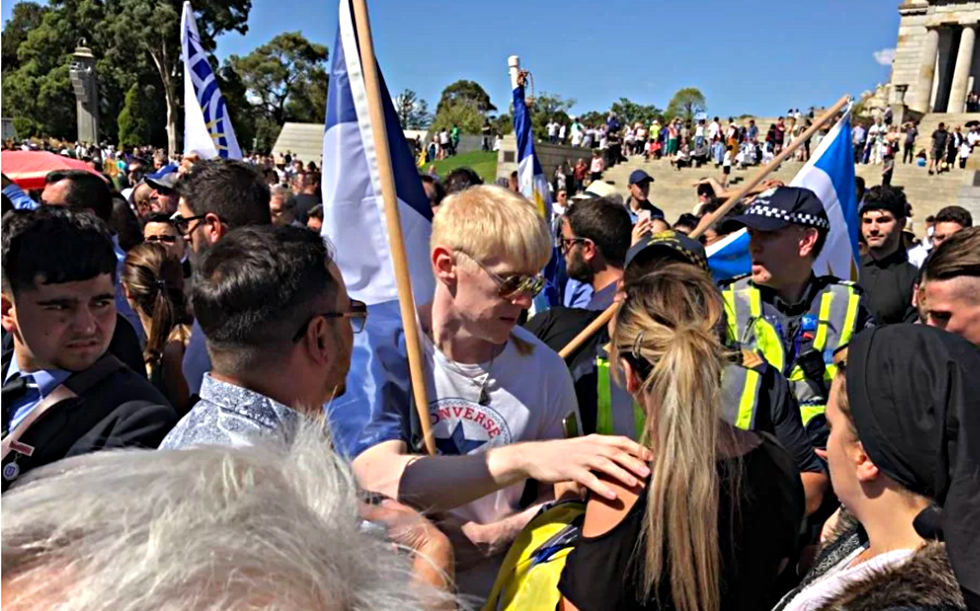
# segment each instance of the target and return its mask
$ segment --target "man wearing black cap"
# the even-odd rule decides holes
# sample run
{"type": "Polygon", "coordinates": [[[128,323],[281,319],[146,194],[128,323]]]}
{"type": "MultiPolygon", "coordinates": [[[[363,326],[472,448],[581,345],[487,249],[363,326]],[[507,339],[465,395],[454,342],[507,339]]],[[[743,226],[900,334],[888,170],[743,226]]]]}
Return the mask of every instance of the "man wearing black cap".
{"type": "Polygon", "coordinates": [[[877,186],[867,190],[861,210],[861,232],[867,247],[867,253],[861,256],[861,285],[867,296],[868,307],[878,323],[882,325],[913,321],[916,313],[912,303],[912,294],[919,269],[908,261],[908,255],[903,244],[902,233],[906,225],[907,200],[903,191],[889,186],[877,186]]]}
{"type": "Polygon", "coordinates": [[[627,209],[630,215],[631,220],[634,225],[639,221],[641,211],[648,211],[652,219],[665,219],[663,211],[649,202],[649,197],[650,187],[654,179],[643,170],[637,169],[630,174],[629,181],[629,186],[630,196],[627,201],[627,209]]]}
{"type": "Polygon", "coordinates": [[[751,275],[731,281],[723,293],[729,313],[728,322],[730,337],[745,348],[756,351],[786,376],[800,405],[802,421],[815,447],[824,447],[828,431],[824,414],[831,381],[836,370],[832,363],[833,352],[846,345],[855,331],[874,325],[858,286],[831,276],[816,277],[811,269],[826,240],[830,224],[822,203],[811,190],[794,187],[780,187],[761,193],[737,220],[747,226],[750,237],[751,275]]]}
{"type": "Polygon", "coordinates": [[[171,215],[177,211],[179,197],[176,192],[176,183],[178,178],[176,167],[171,165],[145,177],[144,181],[152,190],[149,196],[150,213],[159,213],[171,215]]]}

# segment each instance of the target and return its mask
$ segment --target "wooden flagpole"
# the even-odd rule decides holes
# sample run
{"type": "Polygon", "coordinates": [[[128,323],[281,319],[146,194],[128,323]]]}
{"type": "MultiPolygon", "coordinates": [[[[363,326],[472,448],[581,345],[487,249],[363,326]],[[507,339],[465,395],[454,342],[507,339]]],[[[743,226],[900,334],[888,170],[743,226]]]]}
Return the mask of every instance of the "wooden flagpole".
{"type": "MultiPolygon", "coordinates": [[[[768,164],[762,167],[734,194],[725,201],[714,213],[704,216],[689,237],[696,239],[725,215],[743,198],[820,129],[834,118],[850,102],[850,96],[846,95],[841,98],[814,122],[808,129],[785,148],[768,164]]],[[[558,352],[563,359],[568,357],[601,328],[608,324],[618,309],[618,303],[614,303],[558,352]]]]}
{"type": "Polygon", "coordinates": [[[426,450],[431,455],[435,455],[436,449],[429,416],[426,381],[423,368],[423,354],[402,229],[381,96],[380,81],[377,70],[366,0],[353,0],[352,4],[354,12],[361,62],[370,116],[371,129],[376,153],[390,247],[399,297],[400,312],[405,334],[413,396],[418,413],[426,450]]]}

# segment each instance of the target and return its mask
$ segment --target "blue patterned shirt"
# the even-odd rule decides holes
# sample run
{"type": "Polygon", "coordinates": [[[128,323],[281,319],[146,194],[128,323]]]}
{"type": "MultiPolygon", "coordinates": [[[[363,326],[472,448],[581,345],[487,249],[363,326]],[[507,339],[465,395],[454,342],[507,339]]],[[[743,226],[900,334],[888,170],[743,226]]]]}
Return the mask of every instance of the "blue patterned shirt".
{"type": "Polygon", "coordinates": [[[239,386],[216,380],[207,372],[203,379],[200,391],[200,400],[178,423],[164,439],[158,448],[163,449],[184,448],[195,445],[214,445],[249,446],[256,435],[287,434],[295,427],[301,415],[294,410],[263,395],[239,386]]]}

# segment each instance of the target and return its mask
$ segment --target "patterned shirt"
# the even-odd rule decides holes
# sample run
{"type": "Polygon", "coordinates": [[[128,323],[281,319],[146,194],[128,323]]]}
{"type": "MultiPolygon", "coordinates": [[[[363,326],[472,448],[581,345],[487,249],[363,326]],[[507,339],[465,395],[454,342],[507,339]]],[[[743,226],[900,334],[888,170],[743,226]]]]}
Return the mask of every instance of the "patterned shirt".
{"type": "Polygon", "coordinates": [[[168,434],[160,445],[159,449],[174,449],[207,444],[238,446],[249,446],[256,435],[283,433],[288,434],[298,423],[300,416],[298,412],[259,393],[228,383],[215,380],[208,372],[203,379],[200,392],[200,400],[178,423],[168,434]]]}

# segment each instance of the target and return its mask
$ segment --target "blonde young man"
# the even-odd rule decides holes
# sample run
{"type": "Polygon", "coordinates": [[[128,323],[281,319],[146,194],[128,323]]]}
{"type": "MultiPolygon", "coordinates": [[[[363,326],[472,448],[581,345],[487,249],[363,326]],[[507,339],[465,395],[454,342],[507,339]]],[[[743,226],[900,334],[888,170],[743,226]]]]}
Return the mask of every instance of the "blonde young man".
{"type": "Polygon", "coordinates": [[[579,423],[575,390],[566,366],[559,356],[516,323],[544,282],[539,273],[548,261],[552,246],[547,224],[537,216],[536,208],[520,195],[496,186],[475,186],[446,198],[435,217],[431,237],[431,264],[437,283],[432,303],[420,309],[427,363],[429,413],[439,455],[431,457],[414,454],[409,405],[385,405],[381,413],[363,414],[364,408],[354,403],[330,408],[331,424],[335,431],[361,427],[360,439],[371,437],[370,448],[360,441],[343,448],[347,434],[336,435],[338,446],[353,459],[353,468],[361,486],[434,512],[445,512],[440,526],[455,542],[459,592],[480,599],[487,597],[503,556],[514,538],[552,493],[551,486],[540,486],[537,500],[526,507],[521,504],[527,478],[546,484],[573,480],[609,498],[615,498],[592,471],[626,482],[641,481],[648,473],[649,452],[626,438],[593,436],[564,439],[563,422],[579,423]]]}

